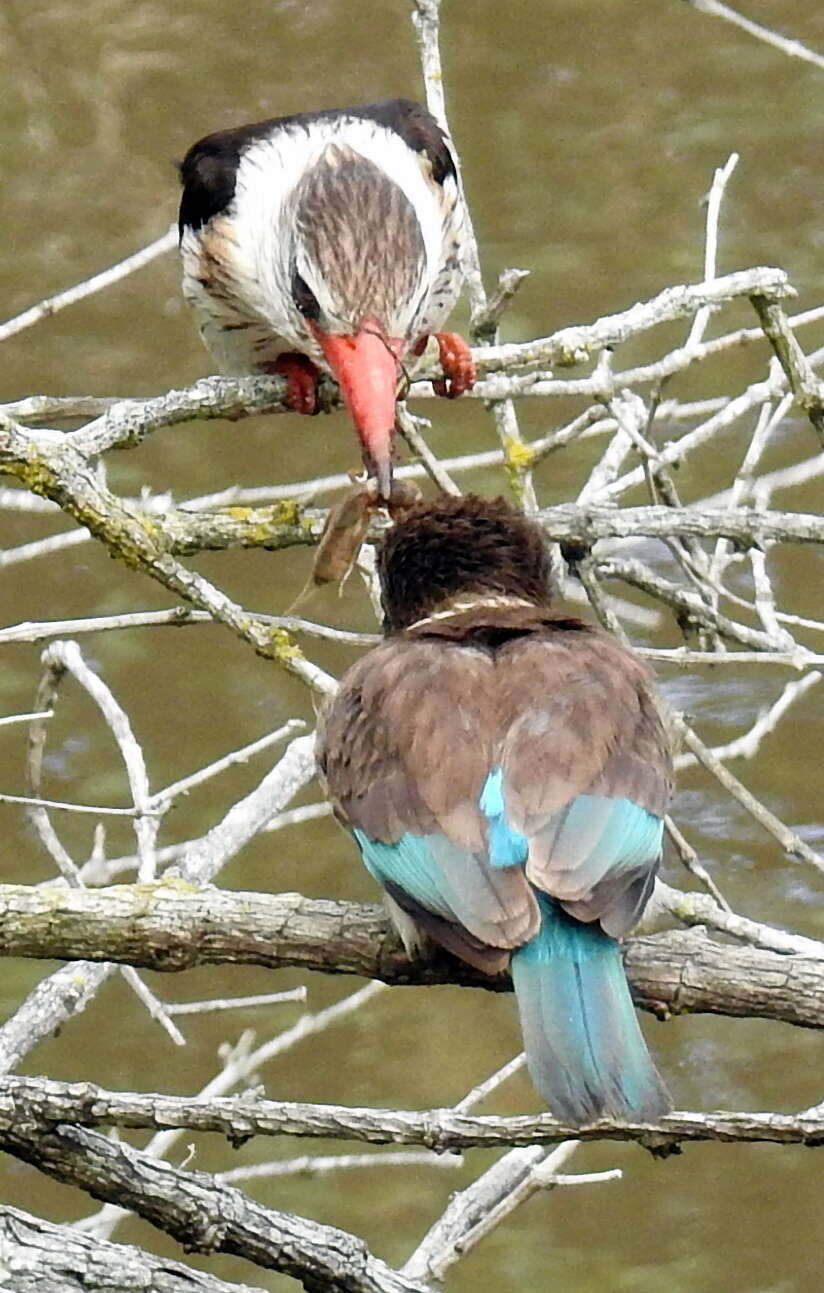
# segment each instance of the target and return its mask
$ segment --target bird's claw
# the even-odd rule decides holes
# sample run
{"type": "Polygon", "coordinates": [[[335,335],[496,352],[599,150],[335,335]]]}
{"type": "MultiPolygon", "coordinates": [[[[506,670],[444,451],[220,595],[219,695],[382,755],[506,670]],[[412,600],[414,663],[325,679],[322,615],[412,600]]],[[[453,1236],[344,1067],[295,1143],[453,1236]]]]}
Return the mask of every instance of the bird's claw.
{"type": "Polygon", "coordinates": [[[319,411],[317,390],[320,373],[316,365],[305,355],[293,352],[280,355],[273,363],[267,365],[267,371],[273,374],[285,377],[287,384],[286,405],[299,414],[312,415],[319,411]]]}
{"type": "Polygon", "coordinates": [[[472,389],[476,378],[476,370],[470,349],[466,342],[459,334],[448,332],[440,332],[435,334],[439,349],[440,362],[445,376],[433,381],[433,388],[436,394],[447,398],[455,398],[472,389]]]}

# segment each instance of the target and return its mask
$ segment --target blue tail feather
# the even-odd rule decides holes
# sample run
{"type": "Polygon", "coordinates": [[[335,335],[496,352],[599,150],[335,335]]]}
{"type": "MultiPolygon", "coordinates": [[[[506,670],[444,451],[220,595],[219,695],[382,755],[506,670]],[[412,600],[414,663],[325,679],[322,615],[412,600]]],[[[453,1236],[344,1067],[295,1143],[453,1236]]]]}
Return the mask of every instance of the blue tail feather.
{"type": "MultiPolygon", "coordinates": [[[[669,1098],[647,1050],[625,978],[619,945],[599,924],[579,921],[534,885],[544,883],[540,862],[531,864],[532,891],[542,912],[539,933],[512,952],[511,968],[529,1069],[534,1083],[557,1117],[573,1127],[605,1117],[628,1120],[654,1120],[670,1109],[669,1098]]],[[[392,844],[372,840],[357,828],[354,832],[369,871],[383,885],[402,894],[449,925],[469,929],[474,937],[497,948],[511,946],[519,937],[507,930],[518,921],[527,888],[520,871],[530,852],[529,839],[508,824],[502,770],[496,766],[487,777],[478,803],[487,823],[487,864],[440,833],[420,837],[408,832],[392,844]],[[510,887],[515,875],[520,876],[524,891],[510,887]]],[[[581,890],[625,876],[632,916],[639,897],[631,873],[660,850],[662,821],[628,800],[581,794],[545,828],[555,834],[542,842],[547,869],[557,868],[556,882],[570,873],[581,890]]],[[[444,944],[465,957],[466,951],[448,942],[444,944]]],[[[615,928],[625,928],[624,913],[615,928]]]]}
{"type": "Polygon", "coordinates": [[[553,900],[540,896],[542,923],[539,934],[512,955],[512,971],[530,1075],[557,1118],[576,1126],[604,1117],[631,1120],[653,1120],[671,1109],[669,1098],[647,1050],[625,978],[619,945],[595,924],[584,924],[567,915],[553,900]]]}

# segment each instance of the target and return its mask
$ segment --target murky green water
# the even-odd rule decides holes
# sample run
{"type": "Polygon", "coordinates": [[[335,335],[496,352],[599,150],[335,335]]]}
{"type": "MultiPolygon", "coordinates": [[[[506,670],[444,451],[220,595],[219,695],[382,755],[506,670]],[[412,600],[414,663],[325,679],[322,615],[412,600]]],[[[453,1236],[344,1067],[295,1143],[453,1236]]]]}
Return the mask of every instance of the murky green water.
{"type": "MultiPolygon", "coordinates": [[[[714,170],[735,149],[742,155],[723,212],[720,269],[775,263],[787,268],[806,306],[821,303],[821,71],[787,59],[673,0],[460,5],[445,0],[445,59],[450,109],[489,280],[510,263],[533,271],[506,322],[515,340],[621,308],[671,283],[700,277],[704,196],[714,170]]],[[[406,4],[398,0],[218,3],[90,0],[84,5],[7,0],[0,13],[3,204],[0,311],[4,317],[110,263],[163,232],[176,213],[174,159],[207,130],[277,113],[421,91],[406,4]]],[[[696,1147],[662,1164],[629,1146],[590,1146],[576,1156],[576,1170],[622,1166],[625,1180],[536,1198],[448,1277],[454,1293],[536,1289],[570,1293],[742,1290],[789,1293],[819,1286],[821,1157],[796,1149],[696,1147]]],[[[398,990],[261,1074],[271,1097],[423,1106],[452,1103],[518,1047],[512,1002],[477,992],[398,990]]],[[[310,708],[303,691],[217,628],[88,636],[81,644],[132,717],[156,788],[310,708]]],[[[210,369],[179,296],[177,263],[171,255],[110,291],[4,344],[1,399],[37,392],[139,394],[185,385],[210,369]]],[[[298,479],[353,466],[352,440],[334,421],[256,420],[237,425],[200,423],[157,433],[138,450],[109,459],[112,487],[136,492],[145,484],[183,498],[229,485],[298,479]]],[[[822,1097],[821,1039],[782,1025],[694,1018],[646,1026],[679,1107],[798,1108],[822,1097]]],[[[193,1092],[214,1073],[219,1041],[252,1026],[262,1035],[295,1020],[301,1007],[187,1021],[188,1048],[175,1049],[114,979],[90,1011],[32,1054],[26,1070],[122,1087],[193,1092]]],[[[735,903],[749,914],[824,935],[820,877],[782,854],[693,771],[681,780],[680,819],[735,903]]],[[[478,1152],[460,1173],[390,1168],[329,1178],[256,1184],[257,1198],[361,1232],[379,1255],[400,1263],[444,1205],[449,1192],[489,1161],[478,1152]]],[[[169,605],[167,596],[87,543],[55,558],[0,570],[0,624],[169,605]]],[[[357,899],[375,895],[350,846],[329,822],[258,839],[224,874],[225,884],[357,899]]],[[[810,752],[819,748],[823,704],[815,690],[742,775],[786,819],[821,838],[820,778],[810,752]]],[[[50,793],[91,802],[120,802],[124,779],[93,708],[68,688],[50,739],[50,793]]],[[[193,564],[248,607],[281,612],[307,576],[307,553],[203,555],[193,564]]],[[[731,737],[776,689],[776,674],[766,671],[672,680],[672,696],[700,717],[713,742],[731,737]]],[[[201,834],[263,771],[260,760],[193,794],[172,815],[165,841],[201,834]]],[[[86,1199],[7,1160],[0,1168],[0,1196],[58,1220],[86,1212],[86,1199]]],[[[224,970],[151,980],[158,993],[188,998],[288,987],[302,976],[224,970]]],[[[52,873],[17,809],[0,807],[5,880],[41,880],[52,873]]],[[[795,549],[781,560],[783,602],[801,613],[820,613],[821,557],[795,549]]],[[[783,0],[748,0],[747,13],[824,49],[824,11],[783,0]]],[[[39,673],[37,647],[3,648],[0,714],[29,708],[39,673]]],[[[440,449],[494,443],[479,408],[468,403],[438,410],[433,442],[440,449]]],[[[539,474],[543,501],[566,500],[584,480],[591,448],[549,460],[539,474]]],[[[19,729],[0,732],[0,790],[23,787],[23,743],[19,729]]],[[[688,498],[708,493],[743,445],[738,434],[715,462],[683,473],[688,498]]],[[[369,612],[355,586],[316,609],[338,624],[369,626],[369,612]]],[[[45,967],[4,962],[0,1014],[12,1008],[45,967]]],[[[43,520],[0,513],[0,542],[11,547],[47,531],[43,520]]],[[[208,1269],[274,1290],[294,1285],[219,1258],[208,1269]]],[[[769,465],[805,456],[809,427],[793,421],[769,465]]],[[[537,1107],[525,1079],[507,1086],[493,1106],[505,1112],[537,1107]]],[[[736,354],[712,378],[722,390],[745,380],[754,359],[736,354]]],[[[311,1008],[336,1000],[355,983],[311,978],[311,1008]]],[[[88,821],[60,823],[67,844],[81,860],[92,846],[88,821]]],[[[556,409],[528,407],[523,420],[528,434],[553,426],[556,409]]],[[[226,1165],[226,1148],[203,1138],[195,1164],[226,1165]]],[[[251,1162],[303,1146],[251,1144],[239,1153],[251,1162]]],[[[176,1249],[135,1222],[117,1236],[176,1249]]],[[[130,849],[128,828],[115,823],[107,838],[112,855],[130,849]]],[[[340,670],[352,653],[317,649],[319,663],[340,670]]],[[[820,507],[820,483],[793,497],[796,507],[820,507]]],[[[682,383],[677,394],[703,393],[700,375],[682,383]]]]}

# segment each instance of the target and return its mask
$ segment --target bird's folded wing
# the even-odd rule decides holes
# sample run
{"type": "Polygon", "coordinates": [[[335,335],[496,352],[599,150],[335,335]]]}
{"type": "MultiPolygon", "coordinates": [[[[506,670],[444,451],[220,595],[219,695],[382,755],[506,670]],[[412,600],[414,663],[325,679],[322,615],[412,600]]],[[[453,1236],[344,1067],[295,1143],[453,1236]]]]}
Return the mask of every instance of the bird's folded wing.
{"type": "Polygon", "coordinates": [[[662,822],[671,791],[672,770],[669,743],[645,667],[633,656],[608,639],[583,629],[553,631],[512,641],[499,655],[501,717],[505,732],[500,758],[506,817],[510,827],[529,839],[528,877],[536,887],[560,900],[568,912],[583,921],[597,919],[612,936],[622,936],[638,917],[651,889],[661,850],[662,822]]]}
{"type": "Polygon", "coordinates": [[[369,869],[399,903],[424,925],[426,912],[447,923],[460,925],[483,944],[498,948],[518,946],[537,932],[539,912],[521,866],[526,857],[526,841],[509,866],[494,865],[489,857],[488,822],[480,803],[494,760],[496,721],[494,665],[490,654],[464,645],[394,640],[375,650],[348,674],[322,726],[319,762],[334,802],[356,836],[369,869]]]}

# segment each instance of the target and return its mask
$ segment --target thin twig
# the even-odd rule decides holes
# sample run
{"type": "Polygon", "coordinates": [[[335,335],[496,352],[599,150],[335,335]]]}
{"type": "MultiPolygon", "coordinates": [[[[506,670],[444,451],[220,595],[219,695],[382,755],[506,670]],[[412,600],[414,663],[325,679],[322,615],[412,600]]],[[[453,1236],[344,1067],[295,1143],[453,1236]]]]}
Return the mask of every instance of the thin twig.
{"type": "MultiPolygon", "coordinates": [[[[739,160],[738,153],[732,153],[723,167],[716,169],[708,198],[706,225],[704,267],[704,278],[709,281],[716,276],[717,262],[718,230],[721,206],[727,184],[739,160]]],[[[685,344],[690,349],[702,340],[710,315],[708,307],[704,306],[696,314],[685,344]]]]}
{"type": "Polygon", "coordinates": [[[172,225],[163,235],[123,260],[57,295],[47,298],[0,325],[0,342],[5,339],[81,300],[100,291],[134,272],[176,246],[178,239],[177,225],[172,225]]]}
{"type": "MultiPolygon", "coordinates": [[[[152,880],[155,874],[155,862],[154,851],[158,826],[153,810],[145,762],[142,750],[135,737],[127,715],[103,680],[86,665],[77,643],[58,641],[53,643],[43,652],[42,660],[51,677],[57,680],[67,671],[73,677],[95,702],[109,727],[120,751],[129,783],[135,811],[134,824],[138,855],[140,859],[138,874],[139,880],[152,880]]],[[[36,777],[39,783],[39,765],[36,777]]]]}
{"type": "MultiPolygon", "coordinates": [[[[748,731],[721,746],[707,747],[716,760],[724,761],[736,758],[753,759],[759,751],[764,738],[775,730],[786,712],[804,695],[822,679],[822,673],[812,670],[805,677],[785,684],[778,698],[769,707],[765,708],[748,731]]],[[[699,762],[698,756],[693,753],[685,753],[676,758],[676,770],[680,771],[699,762]]]]}
{"type": "Polygon", "coordinates": [[[276,730],[237,750],[232,751],[210,764],[155,793],[149,798],[150,810],[158,814],[163,814],[170,808],[175,799],[187,794],[198,786],[229,768],[245,762],[272,745],[284,741],[306,726],[302,720],[293,719],[288,721],[276,730]]]}
{"type": "Polygon", "coordinates": [[[402,403],[396,409],[396,424],[399,431],[415,455],[419,457],[432,479],[441,491],[447,495],[458,496],[461,492],[452,480],[442,463],[433,454],[422,434],[421,427],[428,424],[424,419],[418,418],[409,413],[402,403]]]}
{"type": "Polygon", "coordinates": [[[29,721],[36,718],[45,719],[53,717],[53,710],[42,712],[32,712],[10,715],[0,718],[0,727],[5,726],[10,726],[29,721]]]}
{"type": "Polygon", "coordinates": [[[788,55],[810,63],[820,69],[824,69],[824,57],[809,48],[799,41],[787,38],[747,18],[719,0],[686,0],[693,8],[715,17],[719,17],[769,45],[788,55]]]}
{"type": "Polygon", "coordinates": [[[668,838],[672,841],[682,863],[689,872],[698,879],[721,909],[729,911],[730,907],[714,880],[701,862],[696,851],[689,843],[669,814],[665,820],[665,827],[668,838]]]}
{"type": "Polygon", "coordinates": [[[280,992],[221,999],[217,998],[199,1001],[180,1003],[164,1003],[164,1009],[168,1015],[192,1015],[281,1004],[306,1001],[307,991],[304,986],[294,989],[280,992]]]}
{"type": "Polygon", "coordinates": [[[440,1155],[424,1150],[411,1150],[380,1153],[333,1155],[307,1155],[248,1165],[216,1173],[216,1179],[225,1183],[296,1176],[312,1177],[332,1174],[344,1170],[384,1168],[388,1166],[417,1168],[428,1167],[444,1170],[455,1170],[463,1167],[462,1156],[453,1154],[440,1155]]]}
{"type": "Polygon", "coordinates": [[[133,807],[109,807],[78,804],[38,797],[0,793],[0,802],[24,805],[44,809],[49,808],[61,811],[97,816],[122,816],[133,818],[138,815],[138,811],[133,807]]]}
{"type": "Polygon", "coordinates": [[[682,721],[679,726],[681,738],[698,760],[732,796],[781,846],[784,851],[790,856],[810,863],[820,871],[824,871],[824,858],[813,850],[797,833],[783,823],[742,784],[709,749],[688,724],[682,721]]]}

